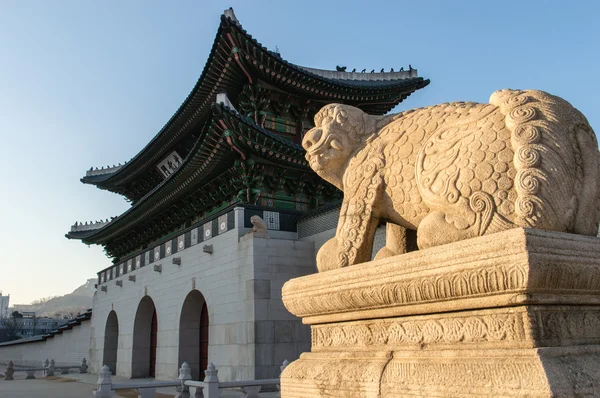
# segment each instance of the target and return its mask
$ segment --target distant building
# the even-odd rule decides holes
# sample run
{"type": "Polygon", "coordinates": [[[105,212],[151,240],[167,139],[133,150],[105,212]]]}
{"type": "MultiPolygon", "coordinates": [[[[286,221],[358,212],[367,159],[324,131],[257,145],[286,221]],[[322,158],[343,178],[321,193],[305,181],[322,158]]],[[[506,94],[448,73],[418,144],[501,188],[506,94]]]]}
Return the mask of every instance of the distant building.
{"type": "MultiPolygon", "coordinates": [[[[22,312],[16,320],[18,323],[18,328],[17,333],[20,338],[25,338],[47,334],[70,322],[73,318],[67,318],[57,317],[53,318],[45,317],[36,317],[36,312],[22,312]]],[[[7,327],[5,325],[0,323],[0,332],[7,327]]],[[[12,316],[6,310],[6,317],[12,316]]]]}
{"type": "Polygon", "coordinates": [[[1,291],[0,294],[0,318],[3,318],[9,316],[9,312],[8,311],[10,295],[4,296],[1,291]]]}
{"type": "Polygon", "coordinates": [[[24,316],[21,320],[20,336],[24,338],[48,334],[52,331],[57,329],[61,326],[71,321],[71,319],[53,318],[44,317],[40,318],[36,317],[34,312],[28,312],[26,317],[24,312],[24,316]]]}

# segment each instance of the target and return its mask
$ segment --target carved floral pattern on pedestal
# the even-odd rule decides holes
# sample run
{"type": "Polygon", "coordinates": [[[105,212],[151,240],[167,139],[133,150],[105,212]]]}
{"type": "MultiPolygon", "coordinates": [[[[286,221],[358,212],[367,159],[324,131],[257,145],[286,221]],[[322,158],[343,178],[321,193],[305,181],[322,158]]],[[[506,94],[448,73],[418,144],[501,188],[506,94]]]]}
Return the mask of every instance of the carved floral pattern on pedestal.
{"type": "Polygon", "coordinates": [[[552,341],[561,341],[566,340],[570,342],[574,340],[580,342],[592,341],[596,342],[600,341],[600,308],[587,308],[583,309],[575,308],[565,308],[553,310],[536,311],[534,316],[532,316],[532,328],[535,332],[536,338],[547,342],[552,341]]]}
{"type": "Polygon", "coordinates": [[[485,392],[490,393],[494,391],[523,391],[532,392],[546,389],[546,383],[540,364],[515,360],[509,362],[490,358],[486,361],[479,360],[459,363],[445,363],[441,361],[419,362],[411,362],[391,361],[382,376],[382,391],[385,395],[386,383],[395,391],[408,387],[419,388],[423,386],[447,386],[448,390],[464,388],[476,388],[481,393],[485,392]],[[470,375],[467,377],[460,377],[460,375],[470,375]]]}
{"type": "Polygon", "coordinates": [[[352,347],[356,349],[375,347],[382,349],[386,347],[412,347],[421,348],[426,345],[446,344],[463,345],[467,348],[472,344],[521,342],[536,346],[540,344],[565,345],[560,342],[583,344],[587,342],[600,341],[600,308],[558,307],[547,309],[519,307],[522,309],[514,309],[511,313],[501,310],[496,313],[482,314],[459,313],[443,316],[426,316],[415,319],[411,317],[366,321],[317,325],[312,326],[312,350],[343,348],[352,347]]]}
{"type": "Polygon", "coordinates": [[[332,292],[327,292],[309,297],[284,297],[285,305],[291,312],[297,315],[328,313],[347,308],[357,308],[364,309],[386,307],[386,306],[439,301],[502,292],[518,291],[523,288],[525,281],[525,269],[522,264],[513,264],[509,266],[502,266],[470,269],[452,273],[444,273],[440,275],[420,275],[414,278],[402,281],[375,286],[365,286],[360,289],[355,289],[351,286],[332,292]]]}
{"type": "MultiPolygon", "coordinates": [[[[456,309],[457,299],[474,299],[486,297],[488,301],[494,296],[506,301],[512,297],[527,300],[523,293],[536,296],[540,300],[553,300],[547,293],[568,295],[571,303],[577,303],[582,294],[600,295],[600,264],[597,259],[600,255],[596,238],[534,230],[513,230],[458,243],[450,250],[443,247],[430,249],[397,257],[399,264],[390,259],[377,260],[371,263],[320,275],[311,275],[302,280],[292,280],[282,288],[283,300],[288,310],[297,316],[304,317],[327,316],[355,310],[380,310],[435,303],[453,302],[456,309]],[[425,259],[429,257],[433,259],[434,268],[425,259]],[[400,267],[407,272],[395,272],[395,267],[400,267]],[[331,286],[325,290],[320,286],[331,286]]],[[[387,316],[405,315],[400,310],[387,316]]]]}
{"type": "Polygon", "coordinates": [[[356,324],[318,325],[312,327],[312,349],[327,347],[351,347],[409,345],[469,343],[497,342],[502,341],[521,341],[525,339],[523,312],[509,314],[461,316],[413,321],[400,318],[392,321],[375,321],[356,324]]]}

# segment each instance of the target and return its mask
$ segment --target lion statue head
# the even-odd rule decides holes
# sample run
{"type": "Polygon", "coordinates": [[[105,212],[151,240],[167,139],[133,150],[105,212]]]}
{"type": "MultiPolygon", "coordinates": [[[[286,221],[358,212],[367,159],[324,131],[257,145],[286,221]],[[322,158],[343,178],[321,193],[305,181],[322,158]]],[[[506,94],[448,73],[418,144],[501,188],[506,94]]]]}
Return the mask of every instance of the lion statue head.
{"type": "Polygon", "coordinates": [[[305,156],[310,166],[318,175],[341,190],[343,175],[349,161],[359,149],[363,147],[366,139],[375,135],[383,122],[387,121],[390,117],[380,117],[367,114],[358,108],[352,106],[340,104],[327,104],[315,116],[315,127],[308,131],[303,138],[302,144],[306,152],[305,156]]]}

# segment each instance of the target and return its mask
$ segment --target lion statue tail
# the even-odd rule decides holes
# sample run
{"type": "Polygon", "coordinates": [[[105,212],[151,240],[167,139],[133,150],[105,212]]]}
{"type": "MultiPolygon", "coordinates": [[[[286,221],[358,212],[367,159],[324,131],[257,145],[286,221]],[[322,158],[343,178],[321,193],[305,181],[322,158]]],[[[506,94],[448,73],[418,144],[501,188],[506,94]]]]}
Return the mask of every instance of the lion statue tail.
{"type": "Polygon", "coordinates": [[[600,217],[600,155],[595,134],[585,117],[565,100],[541,91],[530,90],[524,91],[507,89],[494,92],[490,99],[490,103],[499,107],[505,118],[506,127],[511,131],[511,143],[514,154],[516,200],[515,205],[515,224],[526,227],[597,236],[600,217]]]}

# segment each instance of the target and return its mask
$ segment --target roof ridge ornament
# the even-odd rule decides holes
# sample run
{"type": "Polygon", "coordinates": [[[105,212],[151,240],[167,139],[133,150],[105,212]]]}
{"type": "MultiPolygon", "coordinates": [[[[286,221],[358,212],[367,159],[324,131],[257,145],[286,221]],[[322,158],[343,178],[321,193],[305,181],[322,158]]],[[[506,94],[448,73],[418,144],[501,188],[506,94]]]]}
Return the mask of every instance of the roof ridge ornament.
{"type": "Polygon", "coordinates": [[[216,97],[216,101],[215,102],[229,108],[231,110],[239,114],[239,113],[229,99],[226,93],[218,93],[216,97]]]}
{"type": "Polygon", "coordinates": [[[82,222],[78,222],[76,221],[74,225],[71,226],[71,232],[74,232],[87,231],[99,229],[110,223],[115,217],[111,217],[111,219],[102,220],[98,221],[82,222]]]}
{"type": "Polygon", "coordinates": [[[240,25],[240,23],[236,16],[232,7],[231,7],[228,9],[224,10],[223,15],[238,25],[240,25]]]}
{"type": "Polygon", "coordinates": [[[393,67],[389,72],[385,72],[383,68],[380,73],[372,69],[369,74],[365,68],[360,72],[356,72],[356,68],[349,72],[346,71],[346,67],[337,65],[335,70],[329,70],[306,67],[298,65],[294,65],[294,66],[307,72],[324,78],[340,80],[383,81],[391,81],[409,79],[418,77],[418,71],[409,64],[409,70],[405,71],[402,67],[399,71],[394,71],[393,67]]]}
{"type": "Polygon", "coordinates": [[[100,175],[111,174],[117,171],[124,166],[119,163],[119,165],[108,166],[99,168],[98,167],[94,168],[93,166],[88,170],[86,172],[86,177],[100,175]]]}

